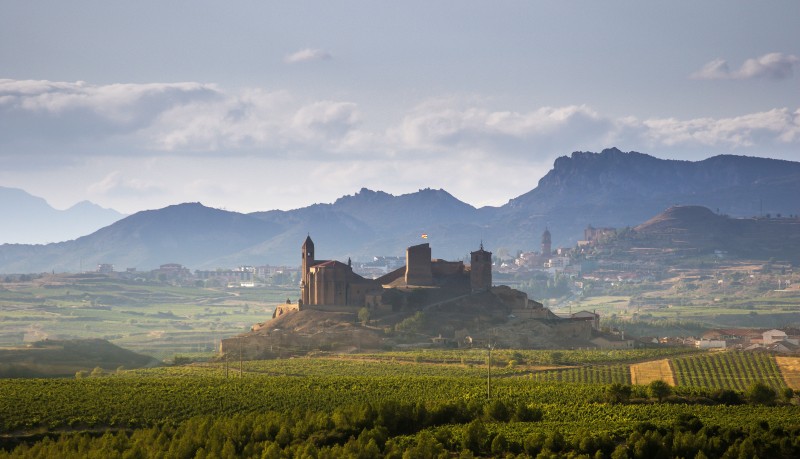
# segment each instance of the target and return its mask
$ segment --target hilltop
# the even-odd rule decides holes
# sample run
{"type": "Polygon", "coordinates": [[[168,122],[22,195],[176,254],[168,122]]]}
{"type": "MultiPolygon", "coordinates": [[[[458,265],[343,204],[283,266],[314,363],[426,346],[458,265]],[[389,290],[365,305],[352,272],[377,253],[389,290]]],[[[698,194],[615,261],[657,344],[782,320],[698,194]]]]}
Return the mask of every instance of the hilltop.
{"type": "Polygon", "coordinates": [[[794,217],[748,218],[737,218],[716,214],[708,208],[700,206],[673,206],[610,242],[611,246],[623,246],[631,250],[647,248],[654,248],[672,251],[692,251],[699,254],[718,253],[733,257],[766,260],[771,258],[800,262],[800,219],[794,217]]]}

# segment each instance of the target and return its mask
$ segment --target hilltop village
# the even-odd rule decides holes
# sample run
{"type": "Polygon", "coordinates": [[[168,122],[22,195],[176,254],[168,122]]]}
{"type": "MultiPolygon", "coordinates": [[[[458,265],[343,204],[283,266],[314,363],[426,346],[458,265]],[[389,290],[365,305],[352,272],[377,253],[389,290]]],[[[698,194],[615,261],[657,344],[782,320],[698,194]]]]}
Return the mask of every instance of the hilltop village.
{"type": "Polygon", "coordinates": [[[599,315],[584,311],[567,318],[559,317],[523,292],[504,286],[494,286],[492,282],[492,254],[481,246],[470,254],[470,264],[433,258],[431,246],[427,243],[407,247],[404,265],[376,279],[368,279],[354,272],[351,262],[317,259],[314,243],[309,235],[302,245],[300,295],[298,299],[277,306],[271,320],[254,326],[250,333],[221,341],[221,352],[245,354],[248,358],[278,356],[287,353],[318,350],[352,350],[439,346],[466,347],[490,345],[519,348],[562,348],[595,347],[602,342],[605,347],[632,347],[632,341],[605,336],[599,331],[599,315]]]}

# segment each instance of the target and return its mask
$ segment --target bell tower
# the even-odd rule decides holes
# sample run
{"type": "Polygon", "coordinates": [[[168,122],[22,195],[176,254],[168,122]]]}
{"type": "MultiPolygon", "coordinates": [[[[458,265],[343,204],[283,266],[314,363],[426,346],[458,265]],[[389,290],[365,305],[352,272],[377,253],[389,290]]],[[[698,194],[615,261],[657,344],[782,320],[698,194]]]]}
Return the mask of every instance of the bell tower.
{"type": "Polygon", "coordinates": [[[551,234],[548,227],[546,229],[542,235],[541,244],[541,252],[544,257],[550,257],[552,252],[551,251],[551,234]]]}
{"type": "Polygon", "coordinates": [[[303,304],[310,304],[309,291],[310,286],[309,271],[310,267],[314,265],[314,244],[309,234],[302,246],[302,262],[301,285],[301,300],[303,304]]]}
{"type": "Polygon", "coordinates": [[[471,252],[470,279],[471,289],[473,293],[487,290],[491,288],[492,284],[492,261],[491,259],[492,253],[484,250],[482,242],[478,251],[471,252]]]}

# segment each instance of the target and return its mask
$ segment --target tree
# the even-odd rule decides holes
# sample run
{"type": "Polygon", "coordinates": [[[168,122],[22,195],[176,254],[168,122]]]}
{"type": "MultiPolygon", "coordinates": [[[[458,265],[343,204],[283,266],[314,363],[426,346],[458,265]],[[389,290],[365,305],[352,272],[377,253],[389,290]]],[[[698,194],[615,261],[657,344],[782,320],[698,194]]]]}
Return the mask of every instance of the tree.
{"type": "Polygon", "coordinates": [[[665,381],[661,380],[655,380],[650,383],[647,388],[648,393],[651,397],[655,398],[660,402],[662,402],[664,398],[670,395],[672,391],[670,386],[665,381]]]}
{"type": "Polygon", "coordinates": [[[765,405],[769,405],[774,404],[777,396],[776,391],[762,382],[759,381],[752,384],[748,389],[746,393],[748,399],[751,403],[765,405]]]}
{"type": "Polygon", "coordinates": [[[494,438],[491,444],[491,451],[493,455],[498,456],[508,451],[508,442],[503,433],[498,433],[494,438]]]}
{"type": "Polygon", "coordinates": [[[362,307],[358,312],[358,318],[361,323],[365,326],[369,323],[370,313],[369,309],[365,307],[362,307]]]}
{"type": "Polygon", "coordinates": [[[462,432],[461,445],[463,449],[467,449],[476,454],[480,454],[484,448],[487,439],[488,433],[484,425],[480,420],[476,419],[466,426],[462,432]]]}
{"type": "Polygon", "coordinates": [[[628,401],[632,393],[632,387],[629,385],[624,385],[620,383],[613,383],[605,389],[604,393],[606,401],[610,403],[624,403],[628,401]]]}

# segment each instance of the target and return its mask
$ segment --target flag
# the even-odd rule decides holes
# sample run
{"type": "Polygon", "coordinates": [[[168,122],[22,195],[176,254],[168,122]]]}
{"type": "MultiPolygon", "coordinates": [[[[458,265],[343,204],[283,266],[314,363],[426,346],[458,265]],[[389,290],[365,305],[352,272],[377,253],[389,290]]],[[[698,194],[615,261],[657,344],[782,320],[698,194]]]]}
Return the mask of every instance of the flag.
{"type": "Polygon", "coordinates": [[[422,239],[427,239],[428,237],[427,233],[423,233],[421,236],[422,239]]]}

